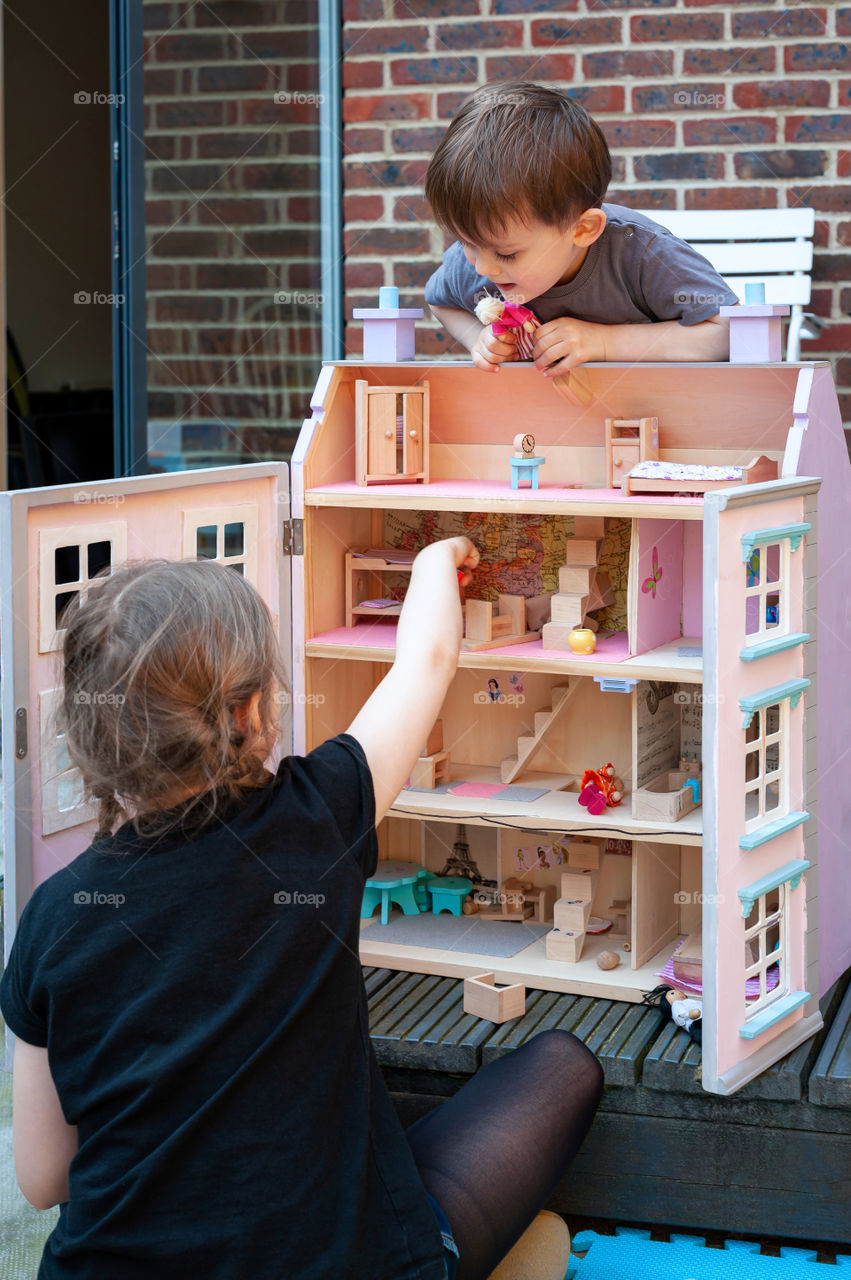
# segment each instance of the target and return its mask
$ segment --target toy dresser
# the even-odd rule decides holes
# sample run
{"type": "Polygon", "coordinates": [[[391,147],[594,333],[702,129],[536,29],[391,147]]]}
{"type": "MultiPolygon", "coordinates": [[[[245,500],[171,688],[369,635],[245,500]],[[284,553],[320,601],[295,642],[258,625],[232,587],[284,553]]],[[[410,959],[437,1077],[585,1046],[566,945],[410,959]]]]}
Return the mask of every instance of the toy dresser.
{"type": "Polygon", "coordinates": [[[418,918],[363,921],[361,959],[377,967],[460,977],[494,972],[496,982],[635,1002],[667,976],[679,945],[702,933],[703,1085],[729,1094],[821,1027],[818,998],[851,962],[851,880],[841,871],[850,802],[840,776],[848,676],[842,657],[851,562],[843,553],[849,530],[849,468],[834,387],[827,364],[590,365],[582,369],[587,405],[569,403],[532,366],[508,365],[488,378],[465,362],[370,364],[353,361],[324,366],[293,462],[293,513],[304,518],[304,557],[294,575],[296,626],[297,747],[310,747],[347,726],[393,658],[396,621],[415,549],[441,536],[465,531],[483,557],[466,606],[492,613],[493,637],[466,645],[440,717],[448,769],[435,781],[403,790],[380,830],[382,856],[421,864],[436,876],[463,850],[463,873],[492,894],[514,876],[535,890],[546,887],[579,945],[558,949],[531,919],[418,918]],[[703,485],[700,492],[625,493],[606,482],[606,420],[640,422],[656,418],[660,462],[723,469],[766,458],[777,478],[757,483],[703,485]],[[400,463],[388,482],[357,482],[355,461],[371,449],[363,410],[367,390],[380,402],[388,457],[402,457],[401,429],[410,390],[428,405],[428,421],[417,421],[427,453],[412,479],[400,463]],[[625,788],[620,804],[595,812],[583,803],[582,774],[607,762],[625,788]],[[542,464],[538,488],[511,488],[512,441],[518,429],[531,433],[542,464]],[[572,620],[596,629],[594,652],[574,654],[562,638],[572,620]],[[614,969],[596,964],[603,950],[618,954],[614,969]]]}

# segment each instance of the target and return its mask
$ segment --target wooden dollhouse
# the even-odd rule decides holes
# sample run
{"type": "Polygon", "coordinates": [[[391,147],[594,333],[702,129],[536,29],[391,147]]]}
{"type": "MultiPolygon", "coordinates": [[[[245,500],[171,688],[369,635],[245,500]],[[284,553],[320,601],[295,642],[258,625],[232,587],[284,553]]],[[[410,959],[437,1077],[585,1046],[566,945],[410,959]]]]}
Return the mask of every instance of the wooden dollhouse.
{"type": "Polygon", "coordinates": [[[483,559],[467,598],[468,638],[434,738],[379,831],[382,862],[398,864],[401,892],[376,895],[387,909],[363,915],[361,953],[365,964],[536,989],[636,1002],[668,974],[685,941],[691,965],[699,955],[705,1089],[730,1094],[820,1028],[819,997],[851,963],[851,882],[843,866],[851,803],[840,773],[845,751],[842,717],[847,700],[849,468],[835,391],[828,364],[587,365],[582,371],[587,403],[569,401],[530,365],[507,365],[488,378],[466,361],[348,362],[324,365],[291,463],[211,470],[3,495],[3,734],[7,918],[11,930],[33,886],[87,846],[93,830],[54,722],[58,615],[104,565],[148,556],[207,556],[231,564],[257,584],[278,620],[284,653],[292,653],[292,749],[300,752],[345,729],[393,660],[396,620],[417,548],[460,530],[476,540],[483,559]],[[711,480],[698,491],[629,492],[607,485],[606,424],[650,420],[659,426],[653,462],[684,468],[745,468],[757,454],[777,466],[776,478],[759,482],[711,480]],[[520,429],[534,437],[539,486],[510,484],[513,443],[520,429]],[[594,636],[593,651],[574,652],[567,641],[577,623],[594,636]]]}

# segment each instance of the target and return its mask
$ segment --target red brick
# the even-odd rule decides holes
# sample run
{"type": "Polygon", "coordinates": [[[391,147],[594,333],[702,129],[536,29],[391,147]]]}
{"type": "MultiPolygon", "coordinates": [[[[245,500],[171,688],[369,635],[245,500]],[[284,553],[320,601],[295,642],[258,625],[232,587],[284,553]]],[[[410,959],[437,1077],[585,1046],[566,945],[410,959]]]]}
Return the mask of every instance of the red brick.
{"type": "MultiPolygon", "coordinates": [[[[649,8],[662,9],[675,7],[676,0],[586,0],[588,11],[641,8],[645,9],[649,8]]],[[[725,4],[729,0],[724,0],[725,4]]]]}
{"type": "Polygon", "coordinates": [[[612,156],[612,176],[611,180],[614,182],[624,182],[626,178],[626,162],[623,156],[612,156]]]}
{"type": "Polygon", "coordinates": [[[194,19],[194,27],[215,27],[223,25],[229,27],[242,28],[250,26],[273,26],[281,21],[279,5],[272,0],[268,0],[264,3],[259,0],[205,0],[204,4],[195,8],[194,19]]]}
{"type": "MultiPolygon", "coordinates": [[[[478,14],[480,10],[479,0],[417,0],[416,7],[416,17],[421,20],[478,14]]],[[[410,0],[396,0],[395,9],[395,18],[402,19],[411,17],[411,7],[410,0]]]]}
{"type": "Polygon", "coordinates": [[[531,24],[532,45],[574,45],[597,44],[609,45],[622,43],[622,19],[618,17],[588,18],[574,19],[562,17],[536,21],[531,24]]]}
{"type": "Polygon", "coordinates": [[[146,133],[144,141],[145,145],[145,159],[148,164],[154,160],[172,160],[176,158],[177,145],[178,139],[173,135],[158,135],[146,133]]]}
{"type": "Polygon", "coordinates": [[[435,125],[418,128],[409,128],[393,129],[391,136],[391,147],[394,152],[419,152],[424,151],[430,154],[437,148],[446,131],[444,127],[435,125]]]}
{"type": "Polygon", "coordinates": [[[383,0],[343,0],[342,7],[342,16],[344,24],[351,22],[366,21],[381,21],[385,17],[383,0]]]}
{"type": "Polygon", "coordinates": [[[196,127],[209,127],[222,126],[224,122],[224,104],[219,100],[196,100],[183,102],[179,101],[159,103],[156,107],[157,126],[161,129],[180,129],[196,127]]]}
{"type": "Polygon", "coordinates": [[[815,247],[827,247],[829,243],[830,225],[827,221],[816,219],[814,227],[813,243],[815,247]]]}
{"type": "Polygon", "coordinates": [[[312,128],[299,130],[293,129],[288,129],[285,134],[287,151],[290,156],[301,155],[312,156],[318,159],[319,153],[319,132],[317,128],[312,128]]]}
{"type": "Polygon", "coordinates": [[[851,8],[842,8],[837,11],[836,18],[836,33],[840,36],[851,35],[851,8]]]}
{"type": "Polygon", "coordinates": [[[767,187],[750,187],[735,186],[731,187],[694,187],[685,192],[685,209],[753,209],[778,207],[778,189],[767,187]]]}
{"type": "Polygon", "coordinates": [[[461,105],[468,97],[470,93],[468,89],[437,94],[437,118],[452,118],[461,105]]]}
{"type": "Polygon", "coordinates": [[[198,68],[198,93],[245,92],[267,90],[271,93],[277,88],[277,78],[272,68],[258,63],[233,65],[221,64],[198,68]]]}
{"type": "Polygon", "coordinates": [[[408,160],[383,159],[385,160],[345,164],[343,174],[344,187],[351,190],[366,189],[373,187],[386,188],[391,186],[400,187],[422,187],[428,163],[426,159],[408,160]]]}
{"type": "Polygon", "coordinates": [[[154,228],[159,227],[170,227],[192,213],[194,202],[191,197],[184,200],[148,199],[145,203],[145,221],[146,227],[154,228]]]}
{"type": "Polygon", "coordinates": [[[382,154],[384,150],[384,133],[379,129],[356,128],[350,126],[343,129],[343,155],[350,155],[371,152],[382,154]]]}
{"type": "Polygon", "coordinates": [[[734,157],[735,172],[737,177],[751,181],[823,176],[829,164],[829,153],[825,151],[814,151],[787,149],[766,152],[751,152],[734,157]]]}
{"type": "Polygon", "coordinates": [[[223,299],[209,296],[191,296],[157,297],[154,312],[155,320],[161,323],[177,323],[186,321],[213,322],[221,321],[223,314],[223,299]]]}
{"type": "Polygon", "coordinates": [[[561,53],[544,55],[526,54],[518,54],[511,56],[486,58],[485,75],[486,80],[524,79],[532,77],[539,82],[568,82],[573,79],[575,68],[575,59],[572,54],[561,53]]]}
{"type": "MultiPolygon", "coordinates": [[[[844,356],[851,348],[851,323],[840,322],[827,324],[816,339],[812,340],[803,339],[808,353],[812,352],[817,349],[826,352],[841,352],[844,356]]],[[[813,355],[808,354],[804,357],[808,359],[813,355]]]]}
{"type": "Polygon", "coordinates": [[[461,343],[454,339],[442,327],[438,328],[427,327],[423,325],[417,329],[417,351],[419,355],[440,357],[448,355],[461,356],[468,356],[467,348],[461,343]]]}
{"type": "Polygon", "coordinates": [[[707,40],[717,40],[723,38],[724,30],[723,16],[717,15],[680,14],[670,15],[635,15],[630,21],[630,41],[639,45],[654,41],[668,43],[679,41],[697,42],[707,40]]]}
{"type": "Polygon", "coordinates": [[[808,305],[808,309],[820,317],[827,318],[831,316],[833,308],[833,290],[829,288],[820,289],[814,288],[811,293],[810,303],[808,305]]]}
{"type": "Polygon", "coordinates": [[[429,28],[424,26],[373,23],[368,26],[348,26],[344,32],[344,42],[345,56],[355,56],[397,53],[408,54],[425,52],[428,46],[429,28]]]}
{"type": "Polygon", "coordinates": [[[804,107],[811,108],[827,106],[830,98],[830,83],[825,80],[773,80],[740,83],[732,85],[734,105],[747,110],[764,108],[780,109],[788,107],[804,107]]]}
{"type": "Polygon", "coordinates": [[[623,149],[668,146],[676,145],[676,127],[673,121],[654,119],[648,120],[606,120],[599,123],[608,144],[612,149],[623,149]]]}
{"type": "MultiPolygon", "coordinates": [[[[578,0],[526,0],[493,0],[493,13],[498,14],[521,13],[525,15],[534,13],[557,10],[561,13],[578,10],[578,0]]],[[[613,5],[609,7],[617,7],[613,5]]]]}
{"type": "Polygon", "coordinates": [[[397,222],[431,223],[433,219],[430,207],[424,196],[416,195],[395,198],[393,210],[393,219],[397,222]]]}
{"type": "Polygon", "coordinates": [[[157,239],[156,250],[158,257],[196,258],[215,258],[219,256],[224,236],[218,232],[179,228],[171,230],[157,239]]]}
{"type": "Polygon", "coordinates": [[[152,4],[147,2],[143,7],[143,28],[157,33],[173,26],[184,27],[188,24],[188,16],[189,10],[172,3],[152,4]]]}
{"type": "Polygon", "coordinates": [[[198,159],[217,159],[234,158],[241,159],[246,156],[273,156],[279,143],[274,132],[263,134],[248,132],[233,133],[228,132],[199,135],[197,139],[198,159]]]}
{"type": "Polygon", "coordinates": [[[264,198],[250,197],[208,195],[198,205],[199,223],[216,226],[222,222],[238,225],[259,225],[269,221],[267,202],[264,198]]]}
{"type": "Polygon", "coordinates": [[[673,51],[612,51],[583,55],[583,71],[586,78],[607,80],[630,76],[644,76],[649,77],[673,74],[673,51]]]}
{"type": "Polygon", "coordinates": [[[430,247],[430,232],[423,228],[405,228],[395,227],[376,227],[370,230],[344,231],[345,254],[368,254],[377,252],[392,257],[407,254],[427,254],[430,247]]]}
{"type": "Polygon", "coordinates": [[[735,74],[739,75],[773,71],[776,64],[776,49],[772,47],[755,48],[742,47],[719,49],[693,49],[685,51],[683,57],[683,73],[689,75],[735,74]]]}
{"type": "Polygon", "coordinates": [[[301,163],[294,164],[290,163],[246,164],[240,167],[240,176],[243,189],[256,191],[269,190],[276,193],[284,191],[302,192],[315,184],[317,173],[315,166],[301,163]]]}
{"type": "Polygon", "coordinates": [[[235,40],[221,29],[218,34],[170,33],[163,35],[152,45],[155,62],[183,62],[195,64],[227,59],[241,56],[237,51],[235,40]]]}
{"type": "Polygon", "coordinates": [[[835,367],[835,374],[836,382],[841,385],[851,385],[851,359],[844,357],[836,360],[835,367]]]}
{"type": "MultiPolygon", "coordinates": [[[[317,94],[297,94],[289,101],[275,101],[275,95],[270,94],[266,99],[244,99],[239,102],[240,123],[244,125],[272,126],[281,125],[288,131],[296,124],[318,125],[320,106],[317,94]]],[[[289,143],[289,131],[286,137],[289,143]]]]}
{"type": "Polygon", "coordinates": [[[273,283],[272,274],[267,266],[261,263],[236,262],[199,263],[193,268],[196,274],[195,287],[200,290],[211,290],[224,291],[228,290],[263,289],[273,283]]]}
{"type": "Polygon", "coordinates": [[[318,223],[321,216],[321,199],[319,191],[311,195],[305,196],[290,196],[287,201],[287,217],[290,221],[298,223],[318,223]]]}
{"type": "Polygon", "coordinates": [[[803,7],[763,11],[759,10],[745,13],[732,12],[732,34],[734,39],[748,39],[787,38],[806,35],[819,36],[825,34],[826,22],[826,9],[803,7]]]}
{"type": "Polygon", "coordinates": [[[436,33],[435,48],[442,53],[446,49],[468,51],[477,49],[519,46],[523,41],[523,26],[518,22],[483,21],[438,26],[436,33]]]}
{"type": "Polygon", "coordinates": [[[149,294],[178,291],[187,292],[191,290],[194,284],[192,274],[197,268],[188,264],[170,263],[159,263],[154,260],[148,263],[146,270],[146,287],[149,294]]]}
{"type": "Polygon", "coordinates": [[[318,33],[316,28],[302,29],[289,27],[285,30],[275,31],[247,32],[240,37],[238,58],[245,59],[252,56],[264,61],[279,59],[313,58],[318,55],[318,33]]]}
{"type": "Polygon", "coordinates": [[[405,95],[395,94],[373,95],[348,95],[343,98],[342,111],[344,121],[388,120],[416,119],[425,118],[431,114],[432,100],[430,95],[423,93],[413,93],[405,95]]]}
{"type": "Polygon", "coordinates": [[[723,155],[705,152],[694,152],[690,153],[677,152],[673,153],[652,153],[634,157],[633,162],[636,180],[641,181],[660,181],[681,179],[716,180],[723,179],[725,175],[725,163],[723,155]]]}
{"type": "Polygon", "coordinates": [[[851,276],[851,254],[835,253],[837,254],[822,253],[814,255],[812,277],[814,281],[828,281],[832,282],[847,281],[851,276]]]}
{"type": "Polygon", "coordinates": [[[806,207],[811,207],[821,213],[836,212],[844,213],[851,210],[851,185],[844,186],[794,187],[789,189],[787,200],[790,207],[795,207],[800,204],[806,207]]]}
{"type": "Polygon", "coordinates": [[[792,142],[846,141],[851,139],[851,114],[834,113],[822,116],[789,116],[786,121],[786,140],[792,142]]]}
{"type": "Polygon", "coordinates": [[[840,150],[837,154],[837,176],[841,178],[844,177],[851,177],[851,151],[844,151],[840,150]]]}
{"type": "Polygon", "coordinates": [[[439,264],[435,262],[418,262],[395,263],[393,269],[393,283],[401,288],[422,290],[429,278],[437,268],[439,264]]]}
{"type": "Polygon", "coordinates": [[[846,247],[851,247],[851,221],[842,221],[836,225],[836,234],[837,244],[846,247]]]}
{"type": "Polygon", "coordinates": [[[686,145],[740,145],[751,144],[758,145],[776,141],[776,123],[771,117],[746,117],[741,115],[727,118],[710,117],[700,120],[686,120],[683,124],[683,137],[686,145]]]}
{"type": "Polygon", "coordinates": [[[478,78],[478,61],[474,56],[460,57],[438,57],[392,61],[391,66],[391,81],[395,84],[474,83],[478,78]]]}
{"type": "Polygon", "coordinates": [[[357,288],[372,288],[381,286],[385,282],[384,267],[383,262],[355,262],[347,261],[344,266],[344,280],[346,290],[357,288]]]}
{"type": "Polygon", "coordinates": [[[595,115],[608,112],[623,111],[626,106],[625,90],[623,86],[615,85],[576,85],[568,87],[565,91],[569,97],[580,103],[586,110],[595,115]]]}
{"type": "Polygon", "coordinates": [[[804,71],[830,72],[847,70],[851,56],[851,50],[848,45],[838,42],[825,42],[818,44],[806,44],[800,43],[787,47],[784,51],[784,67],[786,71],[799,73],[804,71]]]}
{"type": "Polygon", "coordinates": [[[379,221],[384,215],[384,201],[380,195],[349,195],[344,198],[343,205],[344,223],[363,221],[379,221]]]}
{"type": "Polygon", "coordinates": [[[665,189],[657,187],[651,190],[634,187],[625,189],[610,188],[607,197],[607,201],[638,209],[663,209],[672,210],[676,209],[677,199],[676,189],[665,189]]]}
{"type": "Polygon", "coordinates": [[[632,106],[634,110],[643,114],[649,112],[679,110],[696,110],[703,111],[717,108],[726,109],[728,88],[722,83],[708,83],[700,83],[636,86],[632,92],[632,106]]]}
{"type": "Polygon", "coordinates": [[[173,68],[163,69],[146,67],[144,71],[144,94],[146,100],[160,96],[174,96],[179,92],[178,85],[179,71],[173,68]]]}
{"type": "Polygon", "coordinates": [[[361,62],[348,58],[342,61],[342,89],[373,88],[381,87],[383,80],[383,63],[377,61],[373,62],[361,62]]]}

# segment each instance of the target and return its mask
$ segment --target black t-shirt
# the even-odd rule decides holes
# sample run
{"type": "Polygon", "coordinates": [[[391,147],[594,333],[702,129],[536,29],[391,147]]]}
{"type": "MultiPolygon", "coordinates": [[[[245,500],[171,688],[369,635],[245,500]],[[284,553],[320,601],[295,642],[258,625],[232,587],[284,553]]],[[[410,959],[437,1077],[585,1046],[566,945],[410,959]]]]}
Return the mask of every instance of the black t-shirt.
{"type": "Polygon", "coordinates": [[[0,995],[3,1016],[18,1037],[46,1049],[66,1121],[79,1127],[79,1149],[70,1166],[69,1199],[46,1246],[39,1277],[122,1280],[200,1277],[210,1280],[444,1280],[441,1236],[372,1052],[358,948],[360,904],[365,880],[377,862],[372,778],[358,742],[343,734],[306,756],[285,758],[272,782],[189,841],[177,835],[141,840],[129,825],[94,845],[37,889],[22,916],[0,995]]]}

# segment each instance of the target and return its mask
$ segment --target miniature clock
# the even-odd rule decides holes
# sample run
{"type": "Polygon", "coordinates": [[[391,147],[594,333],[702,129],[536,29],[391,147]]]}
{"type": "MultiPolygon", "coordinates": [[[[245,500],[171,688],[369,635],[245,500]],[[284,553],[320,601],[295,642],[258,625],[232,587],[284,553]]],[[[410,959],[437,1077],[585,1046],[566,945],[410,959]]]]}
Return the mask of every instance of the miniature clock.
{"type": "Polygon", "coordinates": [[[530,456],[534,455],[535,445],[535,437],[528,433],[521,433],[514,437],[514,447],[515,455],[520,456],[530,456]]]}

